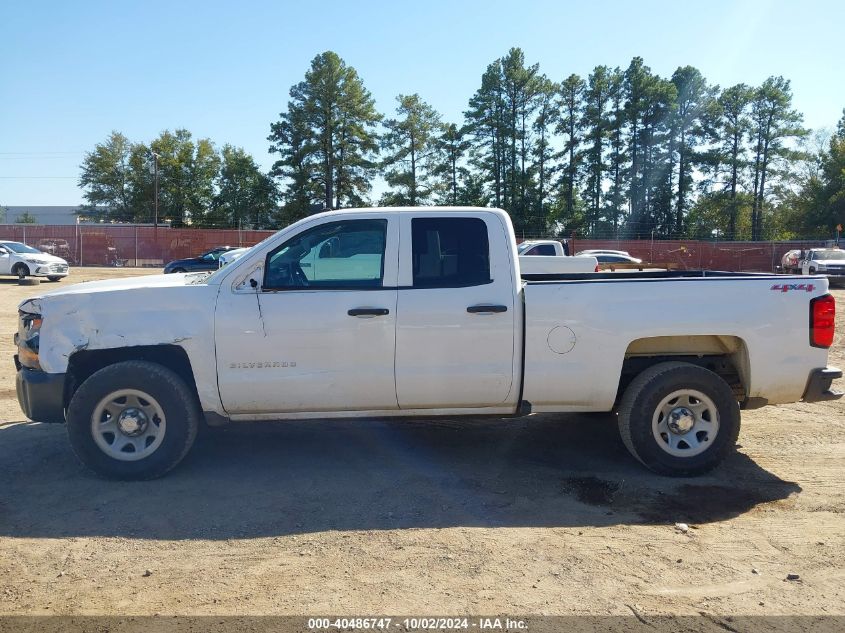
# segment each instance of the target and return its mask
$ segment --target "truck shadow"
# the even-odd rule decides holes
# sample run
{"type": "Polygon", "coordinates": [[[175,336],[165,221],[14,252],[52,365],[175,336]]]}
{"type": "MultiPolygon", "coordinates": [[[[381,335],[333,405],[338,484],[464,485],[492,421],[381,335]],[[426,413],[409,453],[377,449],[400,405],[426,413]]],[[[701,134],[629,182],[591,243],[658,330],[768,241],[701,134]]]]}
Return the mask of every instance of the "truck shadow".
{"type": "Polygon", "coordinates": [[[767,471],[741,453],[735,453],[714,473],[694,479],[671,479],[650,474],[628,455],[617,436],[615,421],[607,417],[546,415],[517,420],[482,420],[322,421],[236,424],[224,429],[206,429],[185,461],[165,478],[148,482],[115,482],[98,479],[79,466],[70,452],[63,426],[26,423],[0,426],[0,462],[5,466],[0,492],[0,535],[20,537],[114,536],[156,539],[234,539],[336,530],[377,530],[463,526],[560,527],[721,521],[788,497],[802,488],[767,471]]]}

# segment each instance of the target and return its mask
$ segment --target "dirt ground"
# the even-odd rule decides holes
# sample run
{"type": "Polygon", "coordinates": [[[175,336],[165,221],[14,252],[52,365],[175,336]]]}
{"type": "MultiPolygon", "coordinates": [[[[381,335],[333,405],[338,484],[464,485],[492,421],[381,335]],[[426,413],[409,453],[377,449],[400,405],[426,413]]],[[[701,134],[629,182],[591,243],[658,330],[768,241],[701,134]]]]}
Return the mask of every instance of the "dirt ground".
{"type": "MultiPolygon", "coordinates": [[[[646,472],[626,454],[610,417],[546,415],[517,420],[463,421],[326,421],[242,424],[203,433],[183,465],[162,480],[142,483],[117,483],[98,479],[83,469],[72,456],[63,426],[27,423],[15,400],[12,338],[18,301],[54,286],[26,287],[0,280],[0,586],[0,614],[572,614],[844,614],[845,600],[845,402],[789,405],[745,412],[738,451],[712,475],[684,480],[662,478],[646,472]],[[675,528],[676,521],[691,525],[686,534],[675,528]]],[[[61,284],[149,272],[129,269],[75,269],[61,284]]],[[[837,289],[840,334],[830,363],[845,368],[845,291],[837,289]]]]}

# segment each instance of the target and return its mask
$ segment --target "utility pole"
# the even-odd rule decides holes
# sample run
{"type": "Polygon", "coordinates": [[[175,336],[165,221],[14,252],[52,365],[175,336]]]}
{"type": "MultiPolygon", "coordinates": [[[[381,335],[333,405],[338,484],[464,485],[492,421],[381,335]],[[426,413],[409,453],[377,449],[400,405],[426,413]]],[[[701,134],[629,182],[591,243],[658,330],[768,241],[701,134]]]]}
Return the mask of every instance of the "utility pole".
{"type": "Polygon", "coordinates": [[[155,152],[151,152],[153,159],[154,187],[154,228],[157,228],[158,221],[159,201],[159,185],[158,166],[158,162],[160,155],[155,152]]]}

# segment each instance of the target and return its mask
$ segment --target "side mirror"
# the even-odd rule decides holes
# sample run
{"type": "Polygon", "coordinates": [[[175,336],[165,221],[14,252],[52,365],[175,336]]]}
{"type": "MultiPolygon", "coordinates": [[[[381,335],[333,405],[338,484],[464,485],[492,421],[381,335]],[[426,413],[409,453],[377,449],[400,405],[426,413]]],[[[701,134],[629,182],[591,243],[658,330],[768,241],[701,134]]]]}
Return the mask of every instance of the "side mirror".
{"type": "Polygon", "coordinates": [[[3,256],[8,255],[8,251],[5,248],[1,247],[0,248],[0,256],[3,256]]]}

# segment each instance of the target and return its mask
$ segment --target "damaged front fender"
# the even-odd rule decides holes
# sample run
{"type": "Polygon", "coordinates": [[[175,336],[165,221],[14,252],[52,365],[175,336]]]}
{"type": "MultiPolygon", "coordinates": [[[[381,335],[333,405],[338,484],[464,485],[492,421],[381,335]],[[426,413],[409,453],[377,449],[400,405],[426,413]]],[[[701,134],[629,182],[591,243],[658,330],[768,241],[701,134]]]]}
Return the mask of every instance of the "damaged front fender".
{"type": "Polygon", "coordinates": [[[178,345],[185,351],[192,365],[201,403],[206,410],[222,411],[217,390],[213,330],[216,295],[219,287],[200,284],[155,284],[118,287],[99,285],[93,282],[88,293],[83,287],[71,292],[50,293],[21,303],[20,310],[42,315],[39,358],[42,371],[52,374],[65,374],[74,354],[84,350],[90,351],[162,345],[178,345]]]}

